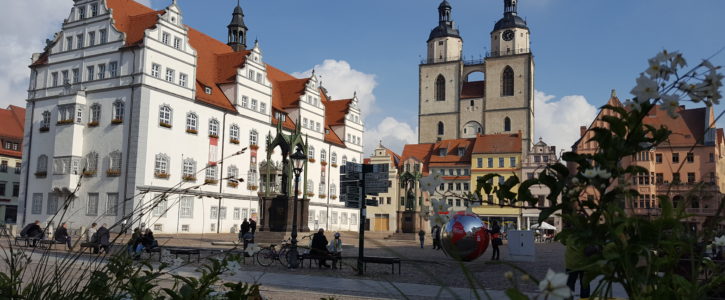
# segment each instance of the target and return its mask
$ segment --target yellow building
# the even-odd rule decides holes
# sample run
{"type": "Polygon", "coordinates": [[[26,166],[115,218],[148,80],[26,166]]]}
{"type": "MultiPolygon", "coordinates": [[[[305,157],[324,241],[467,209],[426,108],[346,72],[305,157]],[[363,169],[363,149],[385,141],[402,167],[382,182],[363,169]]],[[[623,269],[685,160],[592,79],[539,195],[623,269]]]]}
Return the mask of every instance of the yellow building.
{"type": "MultiPolygon", "coordinates": [[[[496,174],[500,175],[498,179],[494,179],[494,187],[506,181],[510,177],[515,175],[521,178],[522,139],[520,133],[515,134],[502,134],[482,135],[477,137],[473,149],[471,160],[471,184],[472,190],[475,190],[478,178],[481,178],[488,174],[496,174]]],[[[485,191],[481,190],[483,198],[483,204],[473,208],[473,212],[477,214],[486,222],[498,221],[503,230],[521,228],[521,209],[513,207],[501,207],[499,201],[495,195],[486,195],[485,191]]],[[[516,186],[513,191],[517,190],[516,186]]]]}

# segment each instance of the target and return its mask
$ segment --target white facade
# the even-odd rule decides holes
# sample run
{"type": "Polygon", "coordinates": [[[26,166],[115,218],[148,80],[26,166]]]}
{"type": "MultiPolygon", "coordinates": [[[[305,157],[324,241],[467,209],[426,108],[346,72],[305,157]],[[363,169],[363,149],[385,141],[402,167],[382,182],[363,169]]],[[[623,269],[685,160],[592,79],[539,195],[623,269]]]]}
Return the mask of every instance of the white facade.
{"type": "MultiPolygon", "coordinates": [[[[28,157],[23,172],[30,172],[29,180],[22,182],[20,199],[26,203],[18,212],[24,223],[37,219],[47,223],[59,209],[62,213],[62,199],[77,187],[76,197],[69,204],[64,216],[71,227],[88,226],[91,222],[116,224],[125,217],[134,221],[133,226],[145,226],[162,233],[230,232],[238,229],[244,217],[259,219],[259,176],[252,165],[253,145],[258,145],[256,165],[266,158],[264,149],[265,137],[277,130],[273,123],[275,81],[269,78],[259,45],[247,51],[246,58],[231,82],[214,82],[220,89],[206,87],[197,76],[203,69],[199,51],[212,51],[208,49],[195,49],[190,40],[201,35],[183,25],[181,12],[175,3],[169,6],[153,25],[144,29],[140,44],[128,45],[133,30],[121,28],[123,21],[109,13],[107,5],[120,17],[122,6],[111,6],[128,0],[75,1],[71,14],[44,54],[34,56],[28,98],[23,156],[28,157]],[[199,93],[223,93],[228,102],[228,108],[200,99],[199,93]],[[227,178],[242,178],[246,181],[236,184],[227,178]],[[80,18],[81,7],[86,16],[80,18]]],[[[340,165],[341,157],[362,162],[362,122],[352,117],[361,114],[355,105],[350,107],[344,125],[332,129],[345,144],[331,142],[326,139],[326,119],[325,104],[321,102],[317,80],[313,75],[300,97],[299,107],[281,107],[280,113],[292,120],[306,120],[316,125],[301,128],[318,158],[324,148],[329,160],[334,152],[340,165]],[[359,138],[348,140],[345,133],[359,138]]],[[[311,197],[310,212],[321,214],[310,220],[310,227],[322,227],[331,230],[356,230],[357,211],[330,197],[330,187],[339,185],[339,169],[327,165],[326,179],[321,187],[321,171],[319,163],[309,163],[308,176],[314,183],[315,196],[311,197]],[[327,197],[321,198],[317,191],[324,187],[327,197]]],[[[216,49],[228,47],[214,40],[216,49]]]]}

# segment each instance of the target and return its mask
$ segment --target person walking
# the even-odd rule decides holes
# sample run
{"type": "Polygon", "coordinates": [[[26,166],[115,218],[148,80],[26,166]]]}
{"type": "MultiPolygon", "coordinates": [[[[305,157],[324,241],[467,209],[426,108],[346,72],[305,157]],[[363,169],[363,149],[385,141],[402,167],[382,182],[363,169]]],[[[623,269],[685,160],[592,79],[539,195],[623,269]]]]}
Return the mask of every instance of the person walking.
{"type": "Polygon", "coordinates": [[[90,228],[87,229],[86,234],[86,240],[87,242],[92,243],[94,239],[94,236],[97,232],[97,228],[96,230],[97,223],[92,223],[90,228]]]}
{"type": "Polygon", "coordinates": [[[257,224],[255,220],[250,218],[250,223],[249,223],[251,231],[251,232],[254,236],[256,234],[257,224]]]}
{"type": "Polygon", "coordinates": [[[423,249],[424,247],[425,233],[426,232],[421,229],[418,233],[419,238],[420,242],[420,248],[423,249]]]}
{"type": "Polygon", "coordinates": [[[497,221],[493,221],[491,228],[487,230],[489,234],[490,234],[493,251],[491,260],[500,260],[500,253],[499,246],[502,245],[501,233],[501,229],[497,221]]]}
{"type": "Polygon", "coordinates": [[[442,249],[441,248],[440,237],[440,233],[441,229],[440,226],[436,225],[435,225],[432,230],[433,230],[433,249],[438,250],[442,249]]]}
{"type": "Polygon", "coordinates": [[[72,243],[70,235],[68,234],[67,227],[67,223],[63,222],[61,225],[56,231],[54,235],[55,242],[56,241],[61,243],[65,243],[67,245],[67,249],[68,251],[72,251],[72,243]]]}
{"type": "Polygon", "coordinates": [[[330,268],[331,266],[326,263],[326,260],[329,253],[327,248],[328,242],[324,234],[324,229],[320,228],[316,234],[314,234],[311,245],[311,253],[319,258],[318,265],[322,267],[330,268]]]}
{"type": "Polygon", "coordinates": [[[103,249],[104,253],[109,253],[110,237],[110,231],[106,228],[107,224],[103,223],[96,233],[93,241],[91,242],[95,243],[94,248],[94,254],[99,254],[99,248],[103,249]]]}

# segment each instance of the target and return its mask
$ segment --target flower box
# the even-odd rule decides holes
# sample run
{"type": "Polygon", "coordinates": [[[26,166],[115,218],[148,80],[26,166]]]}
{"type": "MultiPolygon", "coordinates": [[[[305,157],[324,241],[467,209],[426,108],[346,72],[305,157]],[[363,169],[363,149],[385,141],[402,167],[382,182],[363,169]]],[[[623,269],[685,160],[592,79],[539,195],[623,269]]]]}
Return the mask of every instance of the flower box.
{"type": "Polygon", "coordinates": [[[240,141],[237,139],[230,139],[230,143],[235,144],[240,144],[240,141]]]}
{"type": "Polygon", "coordinates": [[[159,122],[159,126],[167,128],[171,128],[172,126],[171,124],[163,122],[159,122]]]}
{"type": "Polygon", "coordinates": [[[252,150],[258,150],[259,148],[260,147],[256,144],[252,144],[248,147],[252,150]]]}
{"type": "Polygon", "coordinates": [[[305,196],[309,197],[313,197],[316,195],[313,193],[309,192],[305,194],[307,195],[305,196]]]}
{"type": "Polygon", "coordinates": [[[235,188],[238,187],[239,183],[238,182],[228,181],[227,184],[228,188],[229,187],[235,188]]]}
{"type": "Polygon", "coordinates": [[[92,177],[96,175],[96,171],[85,171],[81,173],[83,174],[82,175],[86,177],[92,177]]]}
{"type": "Polygon", "coordinates": [[[218,138],[218,135],[214,134],[209,134],[208,136],[211,138],[218,138]]]}
{"type": "Polygon", "coordinates": [[[157,178],[167,179],[171,176],[167,173],[161,173],[157,172],[153,175],[157,178]]]}
{"type": "Polygon", "coordinates": [[[205,179],[204,183],[207,184],[211,185],[215,185],[219,182],[217,181],[219,180],[208,178],[206,179],[205,179]]]}
{"type": "Polygon", "coordinates": [[[325,161],[321,161],[321,165],[323,166],[327,166],[328,163],[325,161]]]}
{"type": "Polygon", "coordinates": [[[65,125],[72,124],[75,122],[72,120],[59,120],[57,123],[57,125],[65,125]]]}
{"type": "Polygon", "coordinates": [[[198,131],[194,129],[186,129],[186,132],[192,134],[198,134],[198,131]]]}
{"type": "Polygon", "coordinates": [[[47,132],[49,131],[49,127],[40,127],[39,130],[39,132],[47,132]]]}
{"type": "Polygon", "coordinates": [[[339,166],[335,163],[333,163],[332,162],[331,167],[336,168],[339,166]]]}
{"type": "Polygon", "coordinates": [[[318,196],[320,197],[318,198],[325,199],[327,196],[323,194],[322,194],[318,196]]]}
{"type": "Polygon", "coordinates": [[[90,127],[95,127],[99,126],[99,122],[97,121],[94,121],[87,123],[87,126],[90,127]]]}
{"type": "Polygon", "coordinates": [[[194,181],[196,181],[196,177],[192,175],[184,175],[183,177],[182,175],[182,180],[185,181],[189,182],[194,181]]]}
{"type": "Polygon", "coordinates": [[[123,120],[121,119],[113,119],[112,121],[111,119],[111,124],[115,125],[120,124],[124,123],[123,122],[123,120]]]}
{"type": "Polygon", "coordinates": [[[107,170],[107,176],[110,177],[116,177],[120,176],[121,172],[120,170],[115,170],[111,169],[113,170],[107,170]]]}
{"type": "Polygon", "coordinates": [[[330,196],[331,199],[337,199],[337,196],[335,195],[330,196]]]}
{"type": "Polygon", "coordinates": [[[44,172],[37,172],[36,171],[35,176],[38,177],[42,178],[47,176],[47,172],[43,171],[44,172]]]}
{"type": "Polygon", "coordinates": [[[310,163],[314,163],[317,161],[313,158],[309,158],[308,160],[310,163]]]}
{"type": "Polygon", "coordinates": [[[249,187],[248,185],[248,190],[255,191],[259,188],[257,187],[259,186],[251,185],[249,187]]]}

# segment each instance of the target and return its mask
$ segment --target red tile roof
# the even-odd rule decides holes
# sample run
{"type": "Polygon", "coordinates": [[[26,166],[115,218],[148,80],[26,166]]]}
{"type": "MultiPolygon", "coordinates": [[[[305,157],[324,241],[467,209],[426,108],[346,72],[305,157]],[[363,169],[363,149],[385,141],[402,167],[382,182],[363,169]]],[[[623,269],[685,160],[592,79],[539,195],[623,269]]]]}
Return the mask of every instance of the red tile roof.
{"type": "MultiPolygon", "coordinates": [[[[0,109],[0,138],[22,143],[24,135],[25,109],[21,107],[11,105],[6,109],[0,109]]],[[[18,151],[8,150],[0,147],[0,155],[5,155],[20,158],[22,155],[22,151],[18,151]]],[[[22,150],[22,147],[18,148],[22,150]]]]}
{"type": "Polygon", "coordinates": [[[520,132],[515,134],[500,134],[480,135],[475,138],[475,145],[473,149],[474,154],[504,153],[522,153],[522,140],[520,132]]]}
{"type": "Polygon", "coordinates": [[[470,165],[472,149],[474,145],[475,139],[473,138],[469,138],[465,139],[461,139],[443,140],[436,143],[432,150],[432,153],[430,157],[430,161],[431,167],[436,166],[465,165],[470,165]],[[441,157],[439,151],[443,148],[447,149],[447,155],[441,157]],[[464,151],[463,156],[459,156],[458,149],[463,147],[464,151]]]}
{"type": "Polygon", "coordinates": [[[429,160],[434,144],[409,144],[405,145],[399,167],[403,167],[403,162],[411,158],[415,159],[421,162],[426,166],[429,160]]]}
{"type": "Polygon", "coordinates": [[[475,81],[473,82],[464,82],[461,90],[460,99],[483,98],[485,94],[485,81],[475,81]]]}
{"type": "Polygon", "coordinates": [[[133,46],[142,43],[146,29],[152,28],[156,25],[158,15],[166,13],[164,10],[155,11],[147,7],[132,0],[107,0],[107,5],[112,11],[114,22],[114,26],[120,31],[126,34],[126,46],[133,46]]]}

